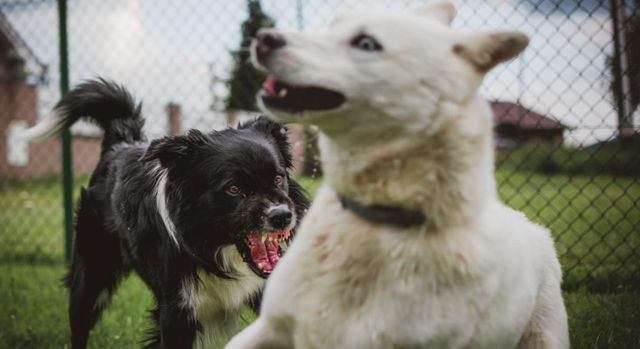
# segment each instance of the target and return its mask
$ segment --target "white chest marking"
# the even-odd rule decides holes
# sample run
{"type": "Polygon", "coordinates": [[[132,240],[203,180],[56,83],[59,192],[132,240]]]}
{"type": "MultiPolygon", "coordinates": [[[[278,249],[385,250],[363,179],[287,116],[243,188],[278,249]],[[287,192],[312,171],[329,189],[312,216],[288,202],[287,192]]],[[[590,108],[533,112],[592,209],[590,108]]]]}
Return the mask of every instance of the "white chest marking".
{"type": "Polygon", "coordinates": [[[203,331],[198,334],[194,348],[205,348],[216,345],[220,339],[233,334],[237,331],[239,317],[248,298],[264,287],[266,281],[253,273],[243,261],[235,246],[231,245],[222,248],[219,252],[222,256],[225,270],[233,270],[235,279],[231,280],[222,279],[214,275],[201,270],[197,273],[201,281],[198,285],[191,283],[185,285],[182,291],[185,302],[184,306],[192,310],[197,321],[201,324],[203,331]]]}

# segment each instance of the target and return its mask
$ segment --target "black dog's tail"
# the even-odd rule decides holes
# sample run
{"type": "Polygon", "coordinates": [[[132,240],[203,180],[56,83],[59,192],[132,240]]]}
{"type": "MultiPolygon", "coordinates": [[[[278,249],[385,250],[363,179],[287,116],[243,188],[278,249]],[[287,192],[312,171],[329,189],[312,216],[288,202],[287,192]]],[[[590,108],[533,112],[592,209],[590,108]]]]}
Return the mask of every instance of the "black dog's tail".
{"type": "Polygon", "coordinates": [[[110,149],[112,145],[123,142],[132,143],[146,140],[142,129],[144,121],[141,117],[141,104],[136,105],[130,93],[123,87],[113,82],[102,79],[92,81],[88,81],[80,85],[65,96],[58,102],[51,113],[35,126],[25,131],[21,136],[26,139],[35,141],[42,140],[57,136],[70,127],[81,118],[85,118],[99,125],[105,132],[104,139],[102,144],[103,150],[110,149]]]}

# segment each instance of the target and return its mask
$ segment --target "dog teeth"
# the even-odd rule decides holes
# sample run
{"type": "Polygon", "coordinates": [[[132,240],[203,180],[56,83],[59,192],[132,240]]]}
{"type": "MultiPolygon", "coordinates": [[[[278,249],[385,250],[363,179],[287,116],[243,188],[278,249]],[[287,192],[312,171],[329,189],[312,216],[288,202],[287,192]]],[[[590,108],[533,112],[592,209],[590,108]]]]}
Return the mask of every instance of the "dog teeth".
{"type": "Polygon", "coordinates": [[[279,97],[283,97],[287,96],[288,92],[289,91],[285,88],[284,88],[280,90],[278,94],[279,97]]]}
{"type": "Polygon", "coordinates": [[[259,263],[258,265],[258,269],[263,270],[263,268],[264,268],[262,263],[259,263]]]}
{"type": "Polygon", "coordinates": [[[262,234],[261,239],[263,244],[265,242],[267,238],[267,234],[262,234]]]}

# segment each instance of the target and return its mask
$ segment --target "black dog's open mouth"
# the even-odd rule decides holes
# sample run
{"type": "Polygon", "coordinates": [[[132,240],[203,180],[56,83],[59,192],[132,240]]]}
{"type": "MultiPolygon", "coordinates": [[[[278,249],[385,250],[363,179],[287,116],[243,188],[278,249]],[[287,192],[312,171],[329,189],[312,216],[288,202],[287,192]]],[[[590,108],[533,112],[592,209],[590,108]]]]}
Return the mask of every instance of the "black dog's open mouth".
{"type": "Polygon", "coordinates": [[[261,91],[261,97],[263,102],[266,107],[286,112],[319,111],[324,111],[338,108],[345,102],[346,97],[341,93],[320,87],[307,86],[307,87],[289,85],[274,78],[269,76],[265,82],[261,91]]]}
{"type": "Polygon", "coordinates": [[[250,233],[246,235],[242,243],[235,243],[243,259],[254,273],[261,277],[266,278],[272,272],[282,255],[282,248],[279,244],[288,242],[291,236],[290,230],[284,230],[272,233],[250,233]]]}

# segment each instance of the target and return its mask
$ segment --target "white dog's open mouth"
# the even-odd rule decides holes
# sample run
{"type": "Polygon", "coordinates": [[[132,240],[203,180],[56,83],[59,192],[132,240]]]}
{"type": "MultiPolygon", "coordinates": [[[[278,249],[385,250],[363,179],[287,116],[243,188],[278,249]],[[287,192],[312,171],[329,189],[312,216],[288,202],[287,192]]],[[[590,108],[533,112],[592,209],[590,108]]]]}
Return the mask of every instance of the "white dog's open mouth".
{"type": "Polygon", "coordinates": [[[267,108],[287,112],[318,111],[323,111],[335,109],[341,106],[347,98],[341,93],[320,87],[306,86],[293,86],[277,80],[273,77],[269,76],[265,82],[261,91],[261,97],[264,104],[267,108]]]}

